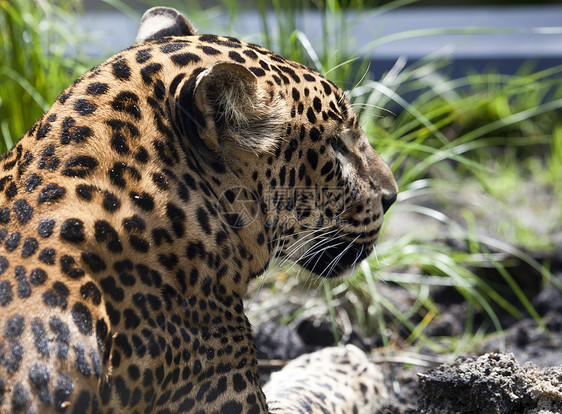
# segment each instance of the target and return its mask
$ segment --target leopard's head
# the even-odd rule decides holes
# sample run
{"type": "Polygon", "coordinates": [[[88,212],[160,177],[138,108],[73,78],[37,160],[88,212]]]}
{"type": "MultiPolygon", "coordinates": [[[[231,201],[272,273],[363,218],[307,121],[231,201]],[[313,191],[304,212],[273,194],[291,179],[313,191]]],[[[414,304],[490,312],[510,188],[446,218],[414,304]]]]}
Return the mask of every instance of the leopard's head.
{"type": "MultiPolygon", "coordinates": [[[[340,88],[318,73],[261,47],[230,38],[204,35],[197,38],[201,54],[194,72],[178,85],[175,99],[180,129],[205,160],[210,161],[216,174],[229,179],[219,178],[222,184],[219,211],[234,212],[235,220],[229,222],[230,226],[253,229],[240,237],[246,237],[245,245],[255,244],[257,251],[267,245],[268,256],[293,261],[312,272],[327,277],[342,275],[371,253],[380,232],[384,214],[396,199],[397,187],[391,170],[370,144],[350,103],[340,88]]],[[[178,13],[167,26],[187,26],[178,13]]]]}

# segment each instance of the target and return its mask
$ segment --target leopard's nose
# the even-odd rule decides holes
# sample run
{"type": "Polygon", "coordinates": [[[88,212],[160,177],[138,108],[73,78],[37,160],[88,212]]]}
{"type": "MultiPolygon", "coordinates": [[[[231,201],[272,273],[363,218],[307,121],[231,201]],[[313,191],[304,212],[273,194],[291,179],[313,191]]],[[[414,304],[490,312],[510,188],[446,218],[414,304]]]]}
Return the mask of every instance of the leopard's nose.
{"type": "Polygon", "coordinates": [[[397,199],[397,195],[398,194],[394,193],[390,195],[383,195],[382,198],[382,202],[383,212],[386,213],[387,211],[396,200],[397,199]]]}

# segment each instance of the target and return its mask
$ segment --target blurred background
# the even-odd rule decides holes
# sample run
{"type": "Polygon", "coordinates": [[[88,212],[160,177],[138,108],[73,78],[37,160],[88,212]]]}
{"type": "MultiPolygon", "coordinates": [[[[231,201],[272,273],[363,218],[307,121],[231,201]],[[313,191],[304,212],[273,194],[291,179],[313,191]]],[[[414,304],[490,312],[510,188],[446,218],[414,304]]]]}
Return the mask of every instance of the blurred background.
{"type": "MultiPolygon", "coordinates": [[[[303,1],[259,0],[183,1],[165,1],[187,15],[200,32],[230,35],[267,47],[317,70],[345,89],[374,147],[392,167],[400,187],[399,201],[390,211],[374,256],[360,265],[350,279],[334,281],[321,280],[291,265],[275,266],[253,285],[246,305],[264,350],[277,329],[287,329],[274,344],[277,350],[292,330],[299,332],[291,351],[349,341],[367,349],[382,349],[382,353],[409,352],[443,355],[449,360],[460,354],[488,350],[513,350],[519,358],[543,362],[559,361],[562,332],[562,180],[562,5],[557,1],[455,1],[391,1],[329,0],[303,1]]],[[[8,150],[74,78],[134,41],[142,12],[163,1],[0,0],[0,151],[8,150]]],[[[261,354],[265,358],[288,356],[261,354]]]]}

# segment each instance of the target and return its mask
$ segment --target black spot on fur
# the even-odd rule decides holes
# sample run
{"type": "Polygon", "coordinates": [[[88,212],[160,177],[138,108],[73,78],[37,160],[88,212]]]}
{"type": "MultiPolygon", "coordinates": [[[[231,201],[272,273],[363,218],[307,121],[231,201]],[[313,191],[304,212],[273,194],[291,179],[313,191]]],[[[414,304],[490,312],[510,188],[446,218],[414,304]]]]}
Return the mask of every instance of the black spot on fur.
{"type": "MultiPolygon", "coordinates": [[[[10,199],[16,196],[18,191],[17,192],[17,187],[15,183],[13,182],[11,182],[7,187],[5,191],[6,196],[10,199]]],[[[58,166],[58,159],[56,159],[57,163],[58,166]]]]}
{"type": "Polygon", "coordinates": [[[185,227],[184,222],[185,224],[186,217],[185,213],[177,206],[173,203],[169,202],[166,206],[166,213],[172,224],[172,228],[175,234],[178,238],[183,236],[185,232],[185,227]]]}
{"type": "Polygon", "coordinates": [[[18,314],[8,319],[5,325],[4,332],[5,337],[15,339],[19,337],[22,334],[25,327],[25,319],[22,314],[18,314]]]}
{"type": "MultiPolygon", "coordinates": [[[[74,349],[76,357],[75,362],[75,366],[78,371],[84,376],[88,377],[92,375],[92,371],[91,367],[86,358],[86,354],[84,348],[81,346],[75,346],[74,349]]],[[[75,406],[75,412],[76,410],[76,404],[75,406]]],[[[80,411],[83,412],[85,411],[80,411]]]]}
{"type": "Polygon", "coordinates": [[[49,356],[50,351],[49,350],[49,343],[47,335],[43,324],[39,318],[36,318],[31,321],[31,326],[34,338],[34,343],[37,350],[41,355],[49,356]]]}
{"type": "Polygon", "coordinates": [[[70,91],[69,93],[64,93],[60,94],[58,98],[57,99],[61,104],[65,104],[68,99],[71,95],[70,91]]]}
{"type": "Polygon", "coordinates": [[[198,55],[192,53],[186,52],[182,53],[175,54],[171,56],[171,60],[176,64],[180,66],[184,66],[195,63],[199,62],[201,59],[198,55]]]}
{"type": "Polygon", "coordinates": [[[6,207],[0,209],[0,223],[8,223],[10,220],[10,209],[6,207]]]}
{"type": "Polygon", "coordinates": [[[97,189],[97,188],[91,185],[81,184],[77,186],[75,190],[78,197],[86,201],[91,201],[93,198],[93,192],[98,190],[97,189]]]}
{"type": "Polygon", "coordinates": [[[123,301],[124,297],[124,290],[117,286],[116,282],[113,276],[109,276],[100,280],[100,285],[103,291],[111,296],[115,301],[119,302],[123,301]]]}
{"type": "Polygon", "coordinates": [[[19,199],[14,204],[14,210],[20,223],[24,224],[31,220],[33,213],[33,208],[25,199],[19,199]]]}
{"type": "Polygon", "coordinates": [[[109,86],[105,83],[97,82],[92,82],[86,89],[86,93],[90,94],[95,96],[105,94],[108,90],[109,86]]]}
{"type": "Polygon", "coordinates": [[[60,257],[60,263],[62,272],[72,279],[78,279],[84,276],[85,272],[82,269],[74,267],[76,262],[72,256],[68,255],[64,255],[60,257]]]}
{"type": "Polygon", "coordinates": [[[78,302],[73,305],[71,313],[74,321],[76,325],[81,332],[86,335],[90,335],[92,331],[92,317],[90,312],[88,308],[82,302],[78,302]]]}
{"type": "Polygon", "coordinates": [[[243,54],[251,58],[252,59],[258,59],[258,56],[254,51],[250,50],[245,50],[244,49],[243,54]]]}
{"type": "Polygon", "coordinates": [[[230,51],[229,54],[228,54],[231,59],[239,63],[245,63],[246,61],[239,53],[234,51],[230,51]]]}
{"type": "Polygon", "coordinates": [[[164,241],[168,243],[173,243],[173,239],[172,238],[166,229],[162,228],[154,228],[152,231],[152,236],[154,243],[158,246],[160,246],[164,241]]]}
{"type": "Polygon", "coordinates": [[[167,54],[180,50],[184,48],[189,44],[185,43],[169,43],[160,47],[161,51],[167,54]]]}
{"type": "Polygon", "coordinates": [[[123,188],[126,186],[126,182],[124,178],[125,173],[128,172],[130,177],[135,181],[139,181],[141,177],[139,172],[133,167],[129,166],[123,162],[116,162],[113,166],[109,171],[109,175],[111,183],[118,187],[123,188]]]}
{"type": "Polygon", "coordinates": [[[173,269],[177,264],[179,261],[178,256],[173,253],[171,253],[167,255],[165,254],[159,254],[158,257],[158,262],[168,269],[169,270],[173,269]]]}
{"type": "Polygon", "coordinates": [[[175,95],[175,93],[179,84],[184,77],[185,77],[185,73],[181,73],[177,75],[176,75],[170,84],[170,93],[171,95],[175,95]]]}
{"type": "Polygon", "coordinates": [[[221,54],[221,51],[210,46],[202,45],[198,45],[200,46],[196,46],[200,49],[206,54],[212,56],[218,55],[221,54]]]}
{"type": "Polygon", "coordinates": [[[298,147],[298,142],[296,139],[292,139],[289,144],[286,150],[285,151],[285,160],[288,162],[290,162],[293,153],[298,147]]]}
{"type": "Polygon", "coordinates": [[[46,124],[40,127],[37,132],[36,136],[36,140],[40,140],[46,137],[52,128],[50,123],[46,123],[46,124]]]}
{"type": "Polygon", "coordinates": [[[150,244],[148,241],[142,238],[135,235],[131,235],[129,238],[129,242],[132,248],[137,251],[142,253],[146,253],[149,250],[150,244]]]}
{"type": "Polygon", "coordinates": [[[10,353],[4,361],[4,365],[9,374],[13,374],[18,371],[23,357],[24,351],[23,347],[20,343],[16,343],[12,342],[10,346],[10,353]]]}
{"type": "Polygon", "coordinates": [[[308,149],[307,154],[307,159],[313,170],[315,170],[317,166],[318,160],[318,156],[317,152],[311,149],[308,149]]]}
{"type": "Polygon", "coordinates": [[[153,197],[149,194],[145,192],[139,193],[132,191],[130,194],[130,198],[133,203],[145,211],[152,211],[154,208],[154,201],[153,197]]]}
{"type": "Polygon", "coordinates": [[[92,303],[97,306],[101,303],[101,293],[97,286],[91,281],[81,286],[80,293],[83,299],[91,299],[92,303]]]}
{"type": "Polygon", "coordinates": [[[41,285],[45,282],[47,278],[47,274],[43,269],[39,268],[36,268],[31,271],[30,276],[30,283],[37,286],[41,285]]]}
{"type": "Polygon", "coordinates": [[[106,124],[112,128],[112,130],[117,132],[119,131],[123,132],[123,130],[128,133],[132,137],[139,137],[140,133],[137,127],[133,123],[119,119],[110,119],[106,121],[106,124]]]}
{"type": "Polygon", "coordinates": [[[131,72],[131,70],[125,59],[121,57],[116,61],[112,64],[112,72],[115,77],[122,80],[129,80],[131,72]]]}
{"type": "Polygon", "coordinates": [[[120,132],[116,132],[112,137],[111,141],[111,145],[112,149],[116,151],[117,153],[121,155],[125,155],[129,153],[130,149],[125,136],[120,132]]]}
{"type": "Polygon", "coordinates": [[[129,232],[131,232],[136,230],[142,232],[145,230],[146,226],[145,222],[143,218],[137,215],[136,215],[131,216],[131,217],[123,219],[123,225],[125,229],[129,232]]]}
{"type": "Polygon", "coordinates": [[[150,63],[141,69],[141,75],[144,82],[148,85],[152,83],[154,74],[158,73],[162,68],[162,65],[158,63],[150,63]]]}
{"type": "Polygon", "coordinates": [[[66,401],[71,401],[71,395],[74,389],[74,384],[70,378],[61,374],[58,376],[56,385],[54,391],[54,407],[62,407],[66,401]]]}
{"type": "Polygon", "coordinates": [[[330,85],[325,81],[321,81],[321,83],[324,89],[324,92],[327,94],[325,95],[330,95],[332,93],[332,89],[330,85]]]}
{"type": "Polygon", "coordinates": [[[97,105],[92,102],[85,99],[79,99],[75,102],[74,109],[74,110],[78,112],[80,115],[86,116],[91,114],[97,109],[97,105]]]}
{"type": "Polygon", "coordinates": [[[48,265],[53,265],[55,264],[55,260],[56,252],[54,249],[50,248],[44,248],[39,254],[39,260],[48,265]]]}
{"type": "Polygon", "coordinates": [[[21,238],[21,236],[19,232],[15,232],[8,236],[6,240],[5,245],[6,250],[11,252],[11,251],[15,250],[18,246],[21,238]]]}
{"type": "Polygon", "coordinates": [[[29,237],[24,241],[21,254],[23,258],[26,258],[32,256],[36,251],[38,247],[38,242],[35,238],[29,237]]]}
{"type": "Polygon", "coordinates": [[[321,112],[322,108],[322,104],[320,99],[317,97],[316,96],[313,100],[313,106],[316,112],[321,112]]]}
{"type": "Polygon", "coordinates": [[[48,387],[50,376],[49,369],[45,365],[41,364],[34,364],[30,366],[29,373],[29,377],[34,386],[37,393],[41,402],[49,407],[52,403],[52,397],[48,389],[48,387]]]}
{"type": "Polygon", "coordinates": [[[10,282],[6,281],[1,281],[0,284],[0,306],[6,306],[11,302],[13,298],[13,294],[10,282]]]}
{"type": "Polygon", "coordinates": [[[155,184],[161,189],[166,191],[169,187],[169,185],[165,176],[161,173],[153,173],[152,175],[152,179],[155,184]]]}
{"type": "Polygon", "coordinates": [[[145,49],[142,49],[137,51],[136,56],[136,61],[141,64],[145,62],[151,58],[151,49],[149,48],[145,49]]]}
{"type": "Polygon", "coordinates": [[[23,162],[20,163],[18,167],[18,172],[17,174],[18,178],[24,175],[24,174],[29,166],[32,162],[34,158],[33,154],[29,151],[26,151],[26,152],[23,158],[23,162]]]}
{"type": "Polygon", "coordinates": [[[123,91],[118,94],[112,102],[112,106],[114,110],[130,114],[137,119],[141,119],[141,110],[139,106],[139,99],[137,95],[132,92],[128,91],[123,91]]]}
{"type": "Polygon", "coordinates": [[[55,225],[55,221],[51,219],[45,219],[41,220],[38,226],[38,232],[41,237],[46,238],[50,237],[52,235],[54,226],[55,225]]]}
{"type": "Polygon", "coordinates": [[[128,308],[124,310],[123,314],[125,319],[125,328],[128,329],[133,329],[137,328],[140,324],[141,321],[133,309],[128,308]]]}
{"type": "Polygon", "coordinates": [[[313,127],[310,131],[310,139],[314,142],[316,142],[320,140],[321,138],[321,134],[319,130],[317,128],[313,127]]]}
{"type": "Polygon", "coordinates": [[[53,283],[52,289],[48,290],[44,292],[42,297],[43,301],[47,306],[54,307],[59,307],[63,310],[67,309],[68,303],[67,299],[69,295],[69,290],[64,283],[56,281],[58,282],[53,283]]]}
{"type": "Polygon", "coordinates": [[[56,345],[57,351],[57,356],[61,359],[66,360],[68,352],[70,339],[70,331],[67,324],[60,319],[56,317],[52,317],[49,322],[50,328],[55,335],[56,345]]]}
{"type": "Polygon", "coordinates": [[[66,220],[61,227],[60,234],[62,238],[70,242],[77,243],[83,242],[85,239],[84,227],[84,223],[80,220],[75,218],[71,218],[66,220]]]}
{"type": "Polygon", "coordinates": [[[18,411],[25,408],[29,404],[30,398],[28,392],[25,388],[20,382],[14,385],[12,392],[12,405],[14,412],[18,411]]]}
{"type": "Polygon", "coordinates": [[[102,243],[106,243],[109,251],[115,253],[120,253],[123,249],[119,236],[116,230],[112,227],[110,223],[104,220],[97,220],[94,225],[95,235],[96,241],[102,243]]]}
{"type": "Polygon", "coordinates": [[[318,121],[317,120],[316,116],[312,108],[308,108],[307,113],[307,118],[310,123],[314,124],[318,121]]]}
{"type": "Polygon", "coordinates": [[[116,195],[110,192],[106,192],[105,191],[103,200],[102,205],[105,210],[109,212],[114,212],[118,210],[121,206],[121,202],[117,197],[116,195]]]}
{"type": "Polygon", "coordinates": [[[219,413],[239,413],[243,412],[243,408],[241,403],[234,401],[230,401],[228,402],[223,404],[220,409],[219,413]]]}
{"type": "Polygon", "coordinates": [[[26,183],[26,190],[29,192],[33,192],[38,186],[42,184],[42,177],[34,173],[27,178],[26,183]]]}
{"type": "Polygon", "coordinates": [[[250,67],[249,70],[255,75],[259,77],[265,76],[266,74],[266,73],[262,68],[256,67],[250,67]]]}
{"type": "Polygon", "coordinates": [[[28,298],[31,294],[31,288],[26,278],[26,273],[25,268],[21,266],[17,266],[14,270],[15,277],[18,282],[17,291],[19,298],[28,298]]]}
{"type": "Polygon", "coordinates": [[[55,183],[49,183],[42,189],[37,199],[39,204],[47,202],[54,202],[59,200],[63,198],[66,193],[66,188],[62,187],[55,183]]]}
{"type": "Polygon", "coordinates": [[[325,175],[332,170],[334,165],[332,161],[327,161],[323,166],[321,170],[321,175],[325,175]]]}
{"type": "Polygon", "coordinates": [[[66,164],[64,168],[61,173],[66,176],[82,178],[93,172],[93,170],[97,168],[98,162],[95,158],[85,155],[82,155],[71,158],[66,164]]]}
{"type": "Polygon", "coordinates": [[[101,257],[91,252],[82,252],[81,257],[82,261],[89,267],[92,272],[97,273],[105,270],[107,266],[101,257]]]}
{"type": "Polygon", "coordinates": [[[75,120],[71,117],[66,117],[62,123],[62,129],[60,139],[60,143],[65,146],[71,142],[79,143],[84,142],[88,138],[93,135],[93,131],[89,127],[85,126],[79,126],[75,127],[75,120]]]}
{"type": "Polygon", "coordinates": [[[196,216],[200,226],[205,232],[205,233],[210,234],[211,230],[209,222],[209,218],[208,214],[204,208],[200,207],[197,209],[196,216]]]}
{"type": "Polygon", "coordinates": [[[292,94],[293,100],[298,102],[300,99],[300,93],[296,88],[292,88],[292,94]]]}
{"type": "Polygon", "coordinates": [[[143,147],[141,147],[143,146],[139,147],[135,155],[135,159],[139,162],[144,164],[145,163],[148,161],[149,157],[148,151],[143,147]]]}
{"type": "Polygon", "coordinates": [[[7,268],[8,268],[9,264],[8,260],[3,256],[0,256],[0,274],[3,274],[7,268]]]}

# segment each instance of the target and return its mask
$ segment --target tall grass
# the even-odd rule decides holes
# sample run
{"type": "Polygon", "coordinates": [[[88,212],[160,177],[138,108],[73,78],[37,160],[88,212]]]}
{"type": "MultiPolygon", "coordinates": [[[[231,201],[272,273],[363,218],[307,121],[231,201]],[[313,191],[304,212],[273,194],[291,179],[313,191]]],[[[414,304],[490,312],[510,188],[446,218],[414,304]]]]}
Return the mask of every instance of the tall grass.
{"type": "Polygon", "coordinates": [[[0,153],[12,147],[17,140],[51,105],[58,94],[76,77],[87,69],[87,65],[76,58],[76,50],[71,50],[78,40],[76,34],[72,29],[72,23],[82,6],[80,0],[66,0],[53,2],[42,0],[1,0],[0,5],[0,131],[2,139],[0,141],[0,153]],[[72,58],[67,54],[72,51],[72,58]]]}

